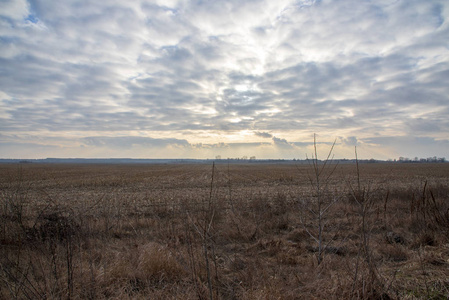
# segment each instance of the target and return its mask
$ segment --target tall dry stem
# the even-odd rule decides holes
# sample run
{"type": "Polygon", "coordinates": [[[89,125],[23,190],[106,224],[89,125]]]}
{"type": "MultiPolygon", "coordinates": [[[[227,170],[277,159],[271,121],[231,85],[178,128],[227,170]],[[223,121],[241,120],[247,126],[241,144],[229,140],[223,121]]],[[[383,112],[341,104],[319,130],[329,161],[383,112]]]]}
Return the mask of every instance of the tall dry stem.
{"type": "Polygon", "coordinates": [[[304,198],[300,201],[301,208],[300,219],[302,226],[309,235],[317,244],[317,256],[318,264],[321,264],[326,247],[328,246],[332,239],[331,237],[326,244],[324,238],[327,221],[327,215],[331,207],[338,201],[339,198],[329,192],[329,187],[330,179],[334,172],[338,164],[332,165],[332,154],[336,141],[335,139],[326,158],[322,164],[318,157],[316,137],[314,133],[314,152],[311,159],[308,160],[312,167],[313,174],[309,176],[309,180],[314,192],[314,196],[308,199],[304,198]],[[309,228],[307,225],[308,221],[313,223],[313,228],[309,228]]]}

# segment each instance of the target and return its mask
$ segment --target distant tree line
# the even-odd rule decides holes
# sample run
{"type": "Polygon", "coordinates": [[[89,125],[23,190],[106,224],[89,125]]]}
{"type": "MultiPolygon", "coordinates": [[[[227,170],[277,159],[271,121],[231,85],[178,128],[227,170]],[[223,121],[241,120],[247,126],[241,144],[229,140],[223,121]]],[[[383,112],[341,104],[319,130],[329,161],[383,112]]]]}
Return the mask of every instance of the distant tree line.
{"type": "Polygon", "coordinates": [[[420,158],[416,157],[413,159],[411,159],[407,157],[402,157],[402,156],[396,161],[405,163],[409,162],[420,163],[442,163],[446,162],[446,158],[444,157],[436,157],[436,156],[425,158],[420,158]]]}

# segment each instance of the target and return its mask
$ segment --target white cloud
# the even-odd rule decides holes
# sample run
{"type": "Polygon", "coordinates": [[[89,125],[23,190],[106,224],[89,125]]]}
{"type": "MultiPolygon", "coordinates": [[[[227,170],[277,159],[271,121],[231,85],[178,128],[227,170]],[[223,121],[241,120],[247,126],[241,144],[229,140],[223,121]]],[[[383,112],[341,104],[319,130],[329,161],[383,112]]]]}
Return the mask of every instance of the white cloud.
{"type": "Polygon", "coordinates": [[[6,0],[1,2],[0,3],[0,10],[3,18],[5,18],[20,22],[29,15],[29,6],[26,0],[6,0]]]}

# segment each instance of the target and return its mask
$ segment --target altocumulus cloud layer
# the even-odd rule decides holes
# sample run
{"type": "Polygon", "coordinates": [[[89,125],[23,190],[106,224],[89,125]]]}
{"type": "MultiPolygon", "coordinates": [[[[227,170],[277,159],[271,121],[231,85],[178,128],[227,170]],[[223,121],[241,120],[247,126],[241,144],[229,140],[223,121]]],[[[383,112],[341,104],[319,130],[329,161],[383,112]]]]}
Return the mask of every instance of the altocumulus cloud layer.
{"type": "Polygon", "coordinates": [[[444,0],[315,1],[309,0],[184,1],[180,0],[128,1],[39,1],[7,0],[0,3],[0,157],[40,158],[45,157],[188,157],[195,158],[253,156],[264,158],[302,158],[311,151],[312,133],[317,133],[324,151],[337,138],[336,156],[351,158],[355,145],[361,157],[387,158],[400,156],[449,156],[449,3],[444,0]]]}

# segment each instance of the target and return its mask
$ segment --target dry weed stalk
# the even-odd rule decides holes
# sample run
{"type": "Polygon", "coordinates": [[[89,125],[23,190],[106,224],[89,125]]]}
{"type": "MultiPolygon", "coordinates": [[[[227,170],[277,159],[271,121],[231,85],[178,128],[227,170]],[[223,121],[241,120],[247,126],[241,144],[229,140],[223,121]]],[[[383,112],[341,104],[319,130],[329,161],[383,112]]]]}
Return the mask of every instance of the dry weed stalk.
{"type": "MultiPolygon", "coordinates": [[[[364,298],[369,298],[376,297],[379,287],[383,288],[383,284],[381,284],[379,272],[373,260],[373,256],[370,247],[370,234],[372,229],[372,225],[370,225],[369,220],[373,212],[374,201],[374,197],[372,196],[370,186],[362,187],[361,182],[359,163],[357,152],[357,148],[355,146],[356,172],[357,185],[355,188],[349,181],[348,183],[352,200],[356,205],[361,225],[360,239],[361,241],[359,250],[357,255],[353,282],[351,295],[356,295],[360,292],[356,290],[360,280],[362,281],[362,287],[361,296],[364,298]],[[360,254],[363,254],[365,264],[360,264],[360,254]],[[365,266],[368,273],[368,278],[366,278],[366,273],[364,269],[359,268],[365,266]]],[[[386,199],[383,205],[386,211],[386,199]]]]}
{"type": "Polygon", "coordinates": [[[326,249],[332,241],[334,237],[329,237],[329,239],[325,242],[326,228],[328,220],[327,217],[330,209],[340,198],[330,193],[329,188],[330,179],[338,165],[339,164],[331,165],[332,159],[331,157],[336,141],[334,141],[324,162],[320,165],[317,152],[316,136],[314,133],[314,152],[310,161],[313,172],[313,176],[309,176],[309,180],[314,192],[313,198],[302,198],[300,201],[300,220],[303,228],[316,243],[317,245],[317,256],[318,266],[323,260],[323,255],[326,249]],[[313,223],[310,226],[309,222],[313,223]]]}
{"type": "MultiPolygon", "coordinates": [[[[203,251],[203,256],[205,264],[207,281],[207,285],[209,294],[209,299],[214,299],[214,291],[212,283],[212,274],[209,258],[209,246],[214,252],[214,242],[211,235],[212,223],[213,225],[215,214],[215,209],[213,203],[213,191],[214,185],[215,167],[215,163],[213,163],[212,167],[210,187],[209,195],[206,207],[203,206],[202,219],[197,221],[194,220],[187,210],[187,217],[189,222],[201,239],[203,251]]],[[[192,263],[194,278],[197,278],[194,255],[192,251],[189,255],[192,263]]],[[[198,297],[202,295],[201,291],[197,285],[198,297]]],[[[215,268],[216,278],[218,275],[217,266],[215,261],[215,268]]],[[[188,246],[191,252],[191,244],[188,246]]]]}

